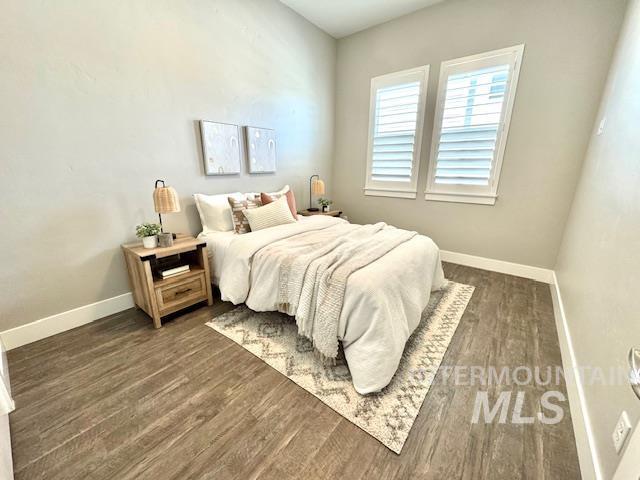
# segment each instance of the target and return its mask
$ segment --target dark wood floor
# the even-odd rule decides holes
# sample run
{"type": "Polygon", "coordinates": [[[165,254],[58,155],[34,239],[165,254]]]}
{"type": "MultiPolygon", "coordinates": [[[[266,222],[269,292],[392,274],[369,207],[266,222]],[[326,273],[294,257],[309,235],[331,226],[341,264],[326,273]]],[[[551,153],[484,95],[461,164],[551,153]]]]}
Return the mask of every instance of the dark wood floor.
{"type": "MultiPolygon", "coordinates": [[[[491,399],[505,389],[526,392],[525,414],[539,411],[539,397],[549,386],[455,386],[436,378],[401,454],[397,455],[248,352],[204,325],[205,321],[231,308],[218,301],[214,306],[198,308],[167,323],[161,330],[153,330],[151,322],[141,311],[130,310],[9,352],[12,386],[17,409],[10,415],[16,479],[78,479],[316,478],[551,479],[580,478],[569,410],[558,425],[527,425],[470,423],[477,390],[489,390],[491,399]]],[[[514,367],[522,365],[543,367],[561,365],[561,361],[548,285],[528,280],[455,265],[444,265],[448,278],[477,287],[444,359],[443,365],[514,367]]]]}

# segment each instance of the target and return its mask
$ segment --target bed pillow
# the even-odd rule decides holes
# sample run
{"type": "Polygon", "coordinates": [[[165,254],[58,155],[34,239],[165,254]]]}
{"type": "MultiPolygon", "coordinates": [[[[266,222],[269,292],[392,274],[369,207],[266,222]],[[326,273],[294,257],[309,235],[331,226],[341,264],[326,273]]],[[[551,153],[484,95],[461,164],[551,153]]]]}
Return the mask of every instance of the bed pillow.
{"type": "Polygon", "coordinates": [[[228,199],[228,203],[231,209],[234,229],[237,234],[243,234],[251,231],[250,225],[244,214],[244,212],[250,209],[256,209],[261,206],[260,199],[255,199],[253,200],[245,198],[238,198],[231,196],[228,199]]]}
{"type": "Polygon", "coordinates": [[[252,231],[256,231],[284,224],[297,222],[292,215],[288,205],[286,197],[283,196],[267,205],[257,208],[244,210],[244,215],[248,221],[252,231]]]}
{"type": "Polygon", "coordinates": [[[269,194],[264,192],[260,194],[262,204],[267,205],[271,203],[284,196],[286,200],[294,219],[298,219],[295,197],[292,191],[288,190],[283,194],[273,193],[269,194]]]}
{"type": "Polygon", "coordinates": [[[232,192],[234,193],[219,194],[215,195],[197,194],[193,195],[200,218],[204,233],[211,231],[230,231],[234,230],[234,226],[231,208],[228,201],[229,197],[240,199],[244,198],[240,192],[232,192]]]}
{"type": "MultiPolygon", "coordinates": [[[[278,198],[282,195],[289,191],[290,189],[289,185],[287,184],[281,189],[275,192],[271,192],[267,194],[271,196],[275,196],[278,198]]],[[[255,199],[259,199],[261,195],[261,193],[251,192],[244,194],[246,198],[250,199],[251,200],[255,199]]]]}

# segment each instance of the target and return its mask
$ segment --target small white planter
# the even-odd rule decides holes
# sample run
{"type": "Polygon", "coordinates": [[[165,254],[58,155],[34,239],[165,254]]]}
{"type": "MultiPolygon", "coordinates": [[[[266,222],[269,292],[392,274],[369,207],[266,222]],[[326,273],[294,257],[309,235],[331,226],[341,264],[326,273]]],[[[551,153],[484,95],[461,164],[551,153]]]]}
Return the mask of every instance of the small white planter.
{"type": "Polygon", "coordinates": [[[144,248],[151,249],[156,248],[158,244],[158,240],[156,235],[152,236],[143,237],[142,239],[144,248]]]}

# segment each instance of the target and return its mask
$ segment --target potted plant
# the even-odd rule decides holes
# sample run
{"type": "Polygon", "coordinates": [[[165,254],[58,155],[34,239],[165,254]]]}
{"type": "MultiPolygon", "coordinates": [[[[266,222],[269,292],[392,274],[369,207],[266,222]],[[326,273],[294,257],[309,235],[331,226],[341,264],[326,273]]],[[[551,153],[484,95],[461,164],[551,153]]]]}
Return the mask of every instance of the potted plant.
{"type": "Polygon", "coordinates": [[[136,229],[136,236],[142,239],[144,248],[151,249],[156,248],[158,244],[157,237],[161,230],[160,225],[152,223],[144,223],[137,226],[136,229]]]}
{"type": "Polygon", "coordinates": [[[327,211],[329,206],[333,203],[333,201],[328,199],[322,198],[317,199],[319,206],[320,204],[322,208],[322,212],[326,212],[327,211]]]}

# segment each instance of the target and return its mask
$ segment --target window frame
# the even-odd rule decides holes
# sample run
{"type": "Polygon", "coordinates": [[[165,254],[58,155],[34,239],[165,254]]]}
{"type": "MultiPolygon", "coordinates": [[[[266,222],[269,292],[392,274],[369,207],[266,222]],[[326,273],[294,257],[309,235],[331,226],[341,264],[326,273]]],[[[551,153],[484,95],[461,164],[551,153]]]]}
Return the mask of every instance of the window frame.
{"type": "Polygon", "coordinates": [[[504,154],[508,137],[511,117],[516,95],[519,76],[525,44],[523,44],[441,62],[430,154],[428,164],[427,182],[425,192],[425,200],[482,204],[487,205],[495,205],[497,194],[504,154]],[[491,164],[491,174],[488,186],[443,184],[439,185],[435,183],[435,178],[446,94],[448,79],[450,75],[476,70],[497,64],[496,57],[507,57],[513,68],[505,87],[505,98],[497,134],[495,154],[491,164]],[[470,63],[474,63],[472,67],[468,67],[470,63]]]}
{"type": "Polygon", "coordinates": [[[368,142],[364,194],[368,196],[377,196],[416,199],[417,195],[417,186],[418,182],[421,151],[423,136],[426,100],[428,94],[429,64],[371,78],[370,89],[368,142]],[[411,179],[407,185],[400,182],[380,181],[372,181],[373,151],[375,134],[376,102],[377,90],[384,87],[410,81],[420,81],[420,89],[417,112],[415,136],[411,172],[411,179]]]}

